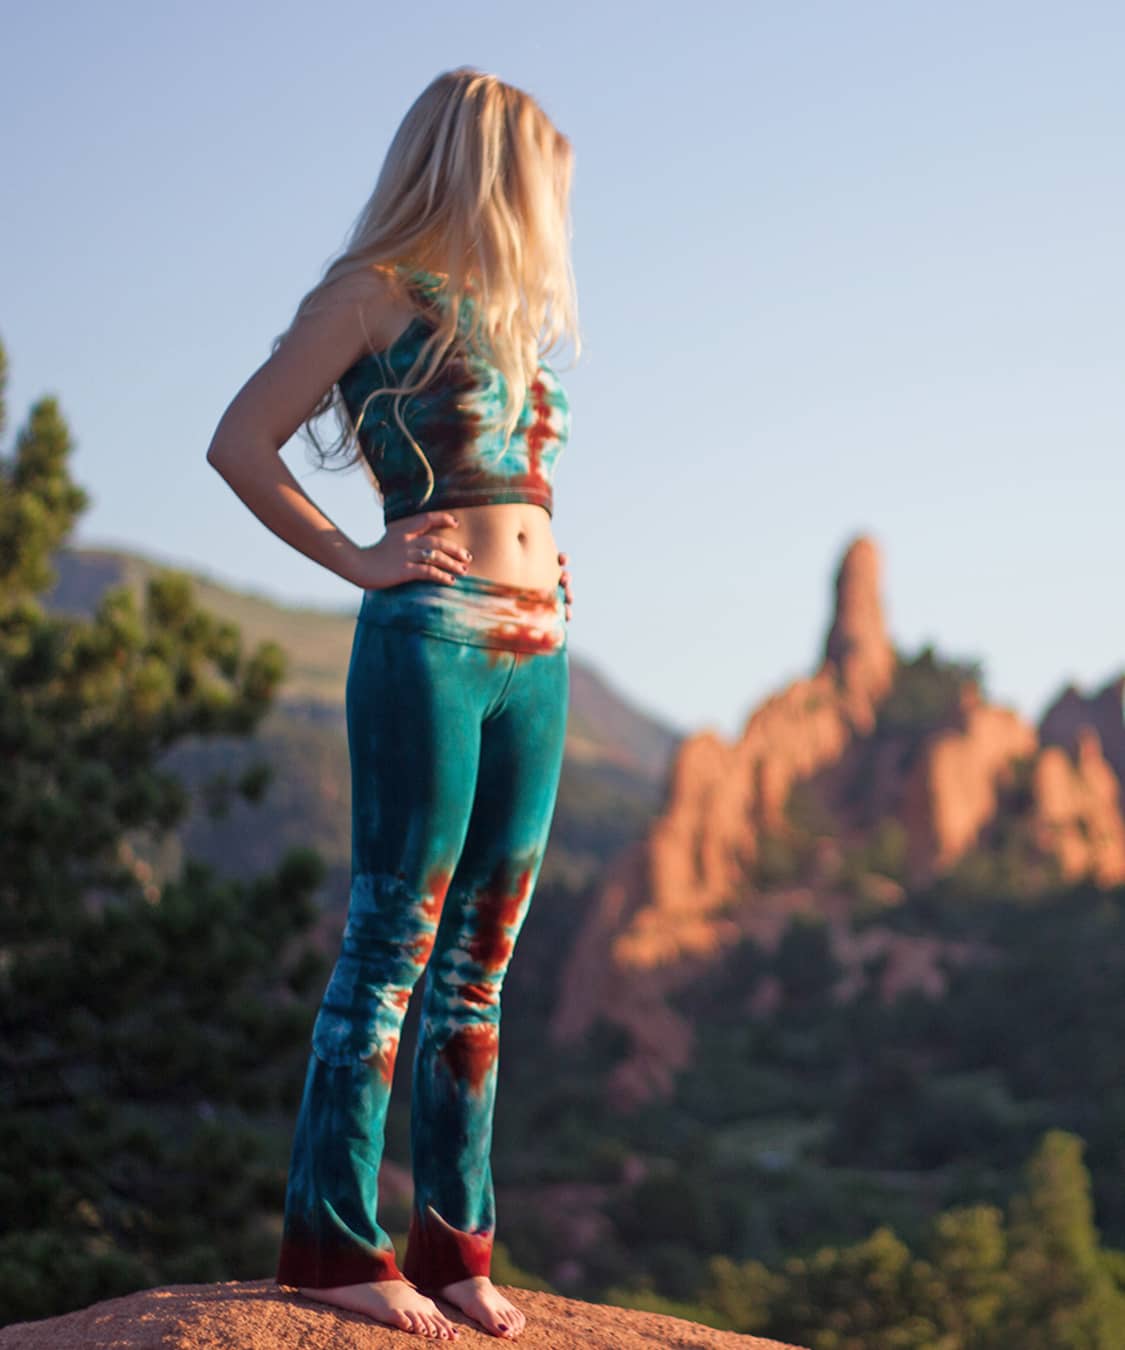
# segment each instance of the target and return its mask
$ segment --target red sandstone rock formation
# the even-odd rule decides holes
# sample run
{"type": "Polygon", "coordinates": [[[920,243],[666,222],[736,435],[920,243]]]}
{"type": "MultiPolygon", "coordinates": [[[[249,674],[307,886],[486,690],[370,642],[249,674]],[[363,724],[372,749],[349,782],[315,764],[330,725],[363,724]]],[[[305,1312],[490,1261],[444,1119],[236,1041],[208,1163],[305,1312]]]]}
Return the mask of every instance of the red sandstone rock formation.
{"type": "MultiPolygon", "coordinates": [[[[441,1303],[444,1312],[462,1328],[457,1343],[412,1334],[301,1296],[268,1280],[207,1285],[174,1285],[112,1299],[62,1317],[10,1325],[0,1331],[0,1350],[173,1350],[274,1350],[287,1345],[307,1350],[396,1350],[425,1345],[495,1346],[502,1341],[484,1331],[452,1304],[441,1303]]],[[[684,1350],[801,1350],[777,1342],[708,1328],[676,1317],[581,1302],[545,1292],[502,1286],[504,1294],[526,1311],[528,1325],[514,1343],[532,1350],[650,1350],[654,1346],[684,1350]]]]}
{"type": "Polygon", "coordinates": [[[995,816],[1000,788],[1012,782],[1014,761],[1036,753],[1036,730],[1015,711],[984,705],[974,684],[963,692],[960,726],[931,735],[905,785],[902,797],[902,818],[908,832],[910,873],[920,883],[952,866],[977,840],[983,828],[995,816]]]}
{"type": "Polygon", "coordinates": [[[1075,881],[1087,875],[1099,885],[1114,886],[1125,880],[1125,821],[1122,814],[1122,783],[1103,754],[1099,735],[1092,725],[1076,722],[1067,737],[1074,750],[1058,745],[1041,745],[1035,729],[1012,711],[983,705],[974,686],[966,690],[962,702],[963,720],[959,728],[932,737],[904,793],[914,872],[921,881],[949,867],[971,847],[996,813],[1000,791],[1012,783],[1016,761],[1031,760],[1031,809],[1028,823],[1033,840],[1042,854],[1057,861],[1065,881],[1075,881]]]}
{"type": "Polygon", "coordinates": [[[1074,754],[1078,751],[1078,733],[1083,726],[1092,727],[1097,734],[1105,758],[1114,771],[1120,783],[1125,784],[1125,674],[1115,677],[1094,695],[1084,696],[1072,684],[1068,684],[1062,693],[1048,709],[1039,723],[1040,743],[1045,746],[1057,745],[1074,754]]]}
{"type": "Polygon", "coordinates": [[[1076,756],[1073,760],[1063,748],[1051,745],[1041,751],[1034,768],[1033,789],[1035,808],[1034,823],[1040,848],[1056,857],[1067,880],[1075,880],[1089,874],[1098,885],[1113,886],[1125,879],[1125,826],[1121,811],[1121,783],[1103,755],[1098,734],[1091,725],[1078,727],[1076,756]]]}
{"type": "Polygon", "coordinates": [[[861,536],[851,544],[837,573],[835,616],[825,644],[825,664],[839,672],[842,697],[858,730],[867,731],[873,725],[876,706],[889,689],[894,677],[896,655],[887,635],[879,590],[880,562],[877,546],[869,537],[861,536]]]}
{"type": "Polygon", "coordinates": [[[1123,874],[1123,846],[1121,820],[1125,812],[1125,675],[1118,675],[1092,696],[1085,697],[1069,684],[1040,721],[1040,743],[1045,747],[1033,781],[1044,847],[1054,847],[1067,878],[1091,871],[1100,885],[1118,884],[1123,874]]]}
{"type": "MultiPolygon", "coordinates": [[[[1072,878],[1088,874],[1107,886],[1125,879],[1125,839],[1120,780],[1101,752],[1099,738],[1082,720],[1083,703],[1073,694],[1053,712],[1056,734],[1074,742],[1074,756],[1061,746],[1041,749],[1035,728],[1013,710],[985,704],[974,680],[965,679],[950,723],[917,733],[906,769],[899,767],[903,747],[891,738],[870,742],[880,705],[894,686],[898,659],[885,626],[879,590],[880,557],[872,539],[860,536],[849,545],[835,579],[836,606],[819,670],[769,697],[751,713],[733,744],[709,730],[684,738],[672,763],[663,808],[645,837],[625,848],[606,870],[567,964],[550,1032],[557,1045],[573,1042],[601,1018],[627,1031],[631,1050],[608,1084],[617,1104],[627,1105],[670,1092],[675,1074],[691,1060],[693,1028],[668,1005],[668,994],[747,933],[772,942],[776,917],[794,900],[827,914],[841,897],[831,878],[846,848],[861,844],[875,822],[891,818],[906,830],[909,883],[923,884],[955,865],[971,848],[988,846],[987,831],[1030,768],[1026,829],[1031,844],[1072,878]],[[818,840],[819,887],[771,898],[756,891],[748,876],[767,835],[784,838],[792,832],[784,810],[793,785],[813,782],[842,836],[818,840]]],[[[889,999],[908,986],[941,992],[938,952],[897,935],[886,938],[888,963],[880,992],[889,999]]],[[[1099,697],[1093,715],[1125,766],[1120,681],[1099,697]]],[[[836,959],[855,963],[847,989],[877,935],[849,943],[843,915],[832,929],[836,959]]],[[[872,877],[868,892],[893,903],[894,883],[872,877]]],[[[763,989],[757,1008],[777,996],[763,989]]]]}
{"type": "Polygon", "coordinates": [[[762,832],[785,830],[784,806],[791,785],[839,762],[857,732],[871,729],[875,708],[893,680],[895,657],[884,626],[878,594],[878,556],[873,542],[860,538],[848,551],[836,577],[837,606],[820,671],[771,697],[751,715],[733,746],[709,731],[684,739],[674,760],[664,809],[646,839],[627,848],[610,866],[570,957],[552,1027],[552,1037],[561,1044],[583,1035],[600,1014],[628,1029],[633,1051],[609,1086],[620,1102],[669,1092],[674,1074],[688,1062],[693,1040],[690,1027],[667,1007],[664,996],[686,958],[715,956],[738,935],[738,924],[721,911],[755,857],[762,832]]]}

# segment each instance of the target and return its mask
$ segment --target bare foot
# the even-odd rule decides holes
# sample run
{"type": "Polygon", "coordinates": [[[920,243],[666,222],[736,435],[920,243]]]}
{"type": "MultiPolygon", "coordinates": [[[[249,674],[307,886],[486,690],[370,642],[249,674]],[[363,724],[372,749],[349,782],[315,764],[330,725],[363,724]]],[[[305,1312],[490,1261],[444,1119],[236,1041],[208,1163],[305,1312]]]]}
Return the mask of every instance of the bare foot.
{"type": "Polygon", "coordinates": [[[436,1305],[430,1297],[421,1293],[413,1284],[401,1279],[389,1279],[360,1284],[321,1288],[298,1288],[302,1295],[363,1314],[402,1330],[441,1339],[460,1339],[459,1329],[436,1305]]]}
{"type": "Polygon", "coordinates": [[[526,1315],[496,1288],[488,1276],[473,1276],[442,1286],[438,1292],[438,1296],[454,1304],[483,1325],[486,1330],[502,1338],[515,1339],[526,1325],[526,1315]]]}

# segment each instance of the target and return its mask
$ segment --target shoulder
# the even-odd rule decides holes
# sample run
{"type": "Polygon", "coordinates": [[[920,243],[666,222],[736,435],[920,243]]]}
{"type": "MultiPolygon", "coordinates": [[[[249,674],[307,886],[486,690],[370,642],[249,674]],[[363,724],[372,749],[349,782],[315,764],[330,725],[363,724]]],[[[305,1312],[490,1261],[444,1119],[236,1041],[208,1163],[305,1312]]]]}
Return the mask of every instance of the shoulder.
{"type": "Polygon", "coordinates": [[[332,302],[352,312],[363,335],[368,350],[382,350],[391,344],[417,312],[408,289],[392,267],[372,265],[350,271],[334,281],[328,289],[332,302]]]}

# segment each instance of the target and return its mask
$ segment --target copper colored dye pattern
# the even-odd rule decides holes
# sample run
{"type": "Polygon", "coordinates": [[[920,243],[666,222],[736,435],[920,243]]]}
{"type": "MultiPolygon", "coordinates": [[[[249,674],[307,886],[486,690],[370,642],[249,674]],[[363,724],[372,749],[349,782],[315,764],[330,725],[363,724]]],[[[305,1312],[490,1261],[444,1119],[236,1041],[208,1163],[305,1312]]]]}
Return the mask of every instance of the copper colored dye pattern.
{"type": "Polygon", "coordinates": [[[561,583],[551,590],[509,584],[468,572],[456,576],[452,583],[420,580],[365,593],[358,619],[380,626],[410,629],[486,649],[485,668],[506,675],[510,667],[504,653],[531,654],[556,651],[566,646],[567,636],[564,589],[561,583]]]}
{"type": "Polygon", "coordinates": [[[500,870],[488,888],[483,891],[477,901],[477,922],[469,950],[474,961],[484,970],[497,973],[504,969],[510,959],[514,944],[509,931],[517,922],[528,900],[532,883],[532,871],[529,867],[519,874],[515,888],[510,890],[504,884],[504,872],[500,870]]]}
{"type": "Polygon", "coordinates": [[[514,600],[517,607],[541,614],[545,621],[553,616],[554,593],[549,591],[538,591],[515,596],[514,600]]]}
{"type": "Polygon", "coordinates": [[[379,1074],[384,1082],[388,1087],[392,1084],[399,1043],[399,1037],[388,1037],[369,1055],[362,1061],[379,1074]]]}
{"type": "Polygon", "coordinates": [[[465,1002],[479,1006],[486,1007],[495,1006],[499,1000],[499,994],[494,985],[488,982],[476,982],[470,981],[460,984],[460,993],[465,1002]]]}
{"type": "Polygon", "coordinates": [[[557,437],[551,421],[552,408],[547,395],[547,391],[541,378],[537,377],[531,387],[534,417],[526,436],[528,454],[529,476],[535,481],[548,485],[541,471],[541,453],[544,446],[553,442],[557,437]]]}
{"type": "Polygon", "coordinates": [[[444,867],[434,869],[427,874],[423,887],[423,916],[427,921],[436,923],[439,919],[452,876],[452,869],[444,867]]]}
{"type": "Polygon", "coordinates": [[[517,644],[521,651],[543,650],[548,651],[555,649],[559,644],[553,633],[544,630],[538,625],[517,623],[510,621],[504,621],[483,630],[488,642],[498,644],[509,641],[514,648],[517,644]]]}
{"type": "Polygon", "coordinates": [[[425,931],[420,933],[406,945],[406,949],[414,963],[419,966],[425,966],[428,961],[436,939],[436,933],[425,931]]]}
{"type": "Polygon", "coordinates": [[[470,1085],[473,1091],[481,1092],[497,1062],[499,1034],[496,1025],[490,1023],[474,1023],[456,1030],[440,1052],[457,1081],[470,1085]]]}

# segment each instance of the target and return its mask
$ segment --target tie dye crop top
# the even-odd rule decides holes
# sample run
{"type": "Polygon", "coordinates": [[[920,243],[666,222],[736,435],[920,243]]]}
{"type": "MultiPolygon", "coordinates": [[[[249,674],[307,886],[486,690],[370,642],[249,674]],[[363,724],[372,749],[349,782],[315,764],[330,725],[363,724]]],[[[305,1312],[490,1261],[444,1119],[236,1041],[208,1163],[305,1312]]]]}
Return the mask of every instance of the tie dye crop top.
{"type": "MultiPolygon", "coordinates": [[[[363,454],[375,475],[383,500],[385,523],[422,511],[500,502],[530,502],[553,512],[553,478],[557,460],[569,438],[571,418],[568,397],[555,371],[542,359],[506,451],[503,426],[496,421],[502,415],[506,386],[501,371],[481,356],[452,349],[432,382],[422,392],[401,397],[399,412],[434,474],[432,490],[425,465],[393,414],[394,394],[381,395],[363,407],[373,389],[400,386],[437,322],[421,312],[388,349],[363,355],[336,382],[363,454]]],[[[444,303],[440,276],[414,269],[403,276],[425,311],[444,303]]],[[[462,303],[462,323],[472,301],[462,303]]]]}

